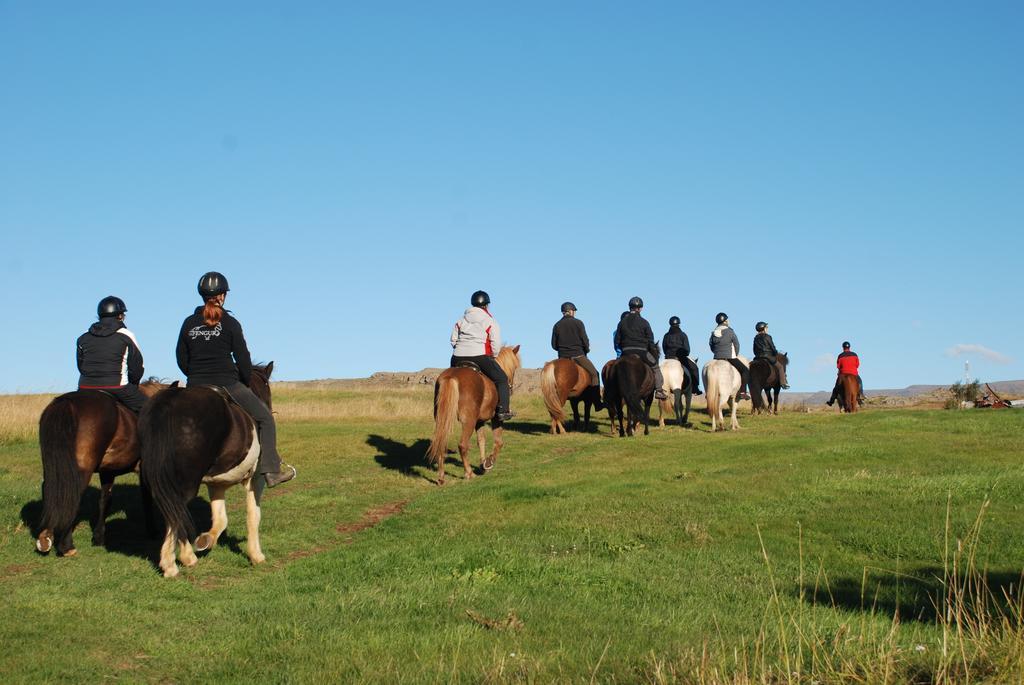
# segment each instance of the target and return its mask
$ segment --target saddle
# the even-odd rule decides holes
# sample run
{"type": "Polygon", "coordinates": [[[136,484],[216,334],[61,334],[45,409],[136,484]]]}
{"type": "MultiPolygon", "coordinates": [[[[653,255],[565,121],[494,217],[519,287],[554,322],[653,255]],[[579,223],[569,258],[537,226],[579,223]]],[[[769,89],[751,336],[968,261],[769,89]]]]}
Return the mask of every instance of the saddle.
{"type": "Polygon", "coordinates": [[[465,368],[470,369],[482,374],[483,373],[481,369],[478,364],[472,361],[467,360],[463,360],[456,363],[450,368],[465,368]]]}

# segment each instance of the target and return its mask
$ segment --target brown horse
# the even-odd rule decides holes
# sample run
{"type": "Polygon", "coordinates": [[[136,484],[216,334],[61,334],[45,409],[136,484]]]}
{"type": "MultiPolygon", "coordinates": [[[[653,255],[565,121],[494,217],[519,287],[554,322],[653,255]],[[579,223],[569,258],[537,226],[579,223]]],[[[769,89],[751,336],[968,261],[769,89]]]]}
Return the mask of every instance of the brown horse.
{"type": "Polygon", "coordinates": [[[841,387],[841,390],[839,398],[841,410],[851,413],[856,413],[859,409],[859,404],[858,400],[859,394],[859,386],[856,374],[840,374],[838,381],[841,387]]]}
{"type": "MultiPolygon", "coordinates": [[[[502,423],[492,419],[497,403],[497,389],[492,381],[475,369],[463,367],[454,367],[446,370],[439,375],[435,383],[434,394],[434,407],[435,429],[426,455],[438,465],[437,485],[443,485],[445,481],[445,457],[447,453],[447,440],[456,419],[460,421],[462,429],[458,447],[467,480],[475,475],[468,463],[469,437],[476,431],[481,460],[481,466],[484,471],[492,468],[503,445],[502,436],[502,423]],[[486,439],[481,429],[487,420],[491,421],[494,447],[490,456],[485,457],[486,439]]],[[[513,347],[504,346],[495,359],[508,378],[510,386],[514,381],[514,375],[521,366],[519,353],[520,345],[513,347]]]]}
{"type": "MultiPolygon", "coordinates": [[[[196,496],[201,482],[208,486],[212,517],[211,529],[196,538],[196,549],[202,551],[212,548],[227,526],[225,492],[231,485],[242,484],[246,492],[247,516],[247,553],[253,565],[265,561],[259,538],[260,509],[259,492],[263,480],[255,475],[260,449],[258,434],[254,420],[222,390],[209,386],[168,389],[150,401],[139,416],[139,433],[141,444],[141,473],[151,490],[154,503],[163,515],[167,526],[159,563],[165,577],[177,576],[178,572],[174,554],[176,541],[179,548],[179,559],[187,567],[198,563],[191,542],[195,534],[195,526],[186,504],[196,496]]],[[[270,408],[271,404],[269,380],[273,367],[273,362],[265,366],[253,366],[249,387],[270,408]]]]}
{"type": "Polygon", "coordinates": [[[545,363],[541,375],[541,391],[547,409],[551,418],[551,434],[566,433],[564,404],[569,399],[573,413],[573,431],[579,430],[579,403],[584,402],[584,430],[589,430],[591,406],[599,412],[602,408],[599,386],[592,386],[589,373],[572,359],[561,358],[545,363]]]}
{"type": "MultiPolygon", "coordinates": [[[[762,358],[756,358],[750,363],[749,387],[752,404],[752,414],[765,413],[778,415],[778,398],[781,391],[781,383],[778,370],[769,360],[762,358]]],[[[778,353],[777,358],[779,363],[784,367],[788,367],[789,360],[787,353],[778,353]]]]}
{"type": "MultiPolygon", "coordinates": [[[[58,555],[73,556],[77,551],[73,542],[73,532],[82,497],[94,473],[99,473],[101,486],[100,498],[92,539],[93,545],[104,545],[105,523],[115,477],[136,469],[139,461],[139,446],[136,415],[111,395],[99,390],[79,390],[56,397],[42,412],[39,425],[39,439],[43,470],[41,529],[36,541],[36,549],[46,555],[56,543],[58,555]]],[[[169,386],[151,378],[140,385],[140,389],[148,398],[169,386]]],[[[141,488],[148,527],[152,528],[151,511],[147,488],[141,488]]]]}

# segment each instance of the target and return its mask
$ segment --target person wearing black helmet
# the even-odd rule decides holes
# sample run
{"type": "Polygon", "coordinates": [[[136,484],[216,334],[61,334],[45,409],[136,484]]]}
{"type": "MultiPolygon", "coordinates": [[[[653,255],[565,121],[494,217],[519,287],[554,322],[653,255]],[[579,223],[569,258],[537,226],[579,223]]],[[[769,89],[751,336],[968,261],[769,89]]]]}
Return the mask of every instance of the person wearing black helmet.
{"type": "Polygon", "coordinates": [[[94,389],[106,391],[136,414],[140,411],[146,399],[138,386],[144,373],[143,357],[134,334],[125,326],[124,321],[127,310],[124,301],[112,295],[102,299],[97,306],[98,321],[92,324],[88,330],[77,339],[76,348],[77,365],[80,375],[79,390],[94,389]]]}
{"type": "Polygon", "coordinates": [[[553,327],[551,341],[552,348],[557,351],[559,358],[571,359],[588,372],[591,380],[591,387],[599,388],[600,378],[598,371],[587,356],[590,349],[589,339],[583,322],[575,317],[576,307],[572,302],[566,302],[561,305],[562,318],[553,327]]]}
{"type": "Polygon", "coordinates": [[[779,378],[781,388],[788,389],[789,387],[786,375],[785,366],[779,362],[777,358],[778,352],[771,337],[768,333],[768,323],[761,321],[755,325],[756,335],[753,342],[754,359],[764,359],[774,366],[779,378]]]}
{"type": "Polygon", "coordinates": [[[616,349],[620,349],[623,354],[628,353],[636,354],[651,367],[655,378],[655,397],[661,401],[668,397],[663,388],[664,381],[658,361],[660,351],[654,339],[653,332],[649,324],[640,314],[644,304],[641,298],[635,296],[628,301],[629,311],[619,322],[614,339],[616,349]]]}
{"type": "Polygon", "coordinates": [[[727,361],[734,366],[741,376],[741,386],[737,394],[737,399],[750,399],[749,395],[746,390],[749,379],[749,370],[737,357],[741,348],[737,336],[730,326],[727,314],[721,312],[716,315],[716,327],[712,332],[709,343],[714,359],[727,361]]]}
{"type": "Polygon", "coordinates": [[[282,462],[276,446],[276,425],[270,409],[249,388],[252,369],[251,357],[239,322],[223,306],[230,289],[226,277],[219,272],[208,272],[199,279],[198,292],[204,303],[183,321],[176,348],[177,365],[186,376],[188,385],[213,385],[222,387],[256,421],[261,450],[257,469],[264,477],[268,487],[274,487],[295,477],[295,468],[282,462]]]}
{"type": "Polygon", "coordinates": [[[669,321],[669,331],[663,336],[662,349],[666,359],[678,359],[689,372],[692,383],[692,393],[699,396],[703,394],[699,387],[700,374],[697,365],[690,357],[690,345],[687,334],[681,330],[681,322],[679,316],[672,316],[669,321]]]}
{"type": "Polygon", "coordinates": [[[482,373],[495,383],[498,399],[494,419],[505,422],[515,416],[510,409],[510,390],[508,378],[495,359],[502,347],[500,327],[488,310],[490,299],[488,294],[481,290],[473,293],[469,307],[455,324],[449,340],[454,350],[449,364],[454,367],[460,362],[466,361],[474,363],[482,373]]]}

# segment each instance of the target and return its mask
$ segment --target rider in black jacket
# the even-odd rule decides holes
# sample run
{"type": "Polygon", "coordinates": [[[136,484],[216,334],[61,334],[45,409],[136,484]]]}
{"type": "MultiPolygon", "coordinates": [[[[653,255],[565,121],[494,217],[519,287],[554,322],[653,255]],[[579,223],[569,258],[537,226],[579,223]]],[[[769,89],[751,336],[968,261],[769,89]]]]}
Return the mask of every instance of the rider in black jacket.
{"type": "Polygon", "coordinates": [[[691,351],[687,334],[681,330],[681,323],[679,317],[673,315],[669,321],[669,331],[663,336],[662,349],[666,359],[677,359],[688,370],[692,383],[692,392],[696,395],[702,395],[699,385],[700,374],[696,364],[689,356],[691,351]]]}
{"type": "Polygon", "coordinates": [[[239,322],[222,307],[229,289],[227,279],[219,272],[208,272],[200,278],[198,290],[205,303],[183,321],[176,349],[178,366],[187,377],[188,385],[214,385],[223,387],[257,424],[261,450],[258,466],[259,473],[263,474],[269,488],[290,480],[297,474],[295,468],[282,463],[276,447],[276,426],[271,410],[248,388],[252,370],[251,358],[239,322]]]}
{"type": "Polygon", "coordinates": [[[753,341],[754,359],[765,359],[774,366],[777,372],[780,382],[782,389],[789,389],[785,367],[777,358],[778,352],[771,337],[768,333],[768,323],[761,321],[756,324],[755,329],[758,332],[753,341]]]}
{"type": "Polygon", "coordinates": [[[551,343],[552,348],[557,351],[558,357],[571,359],[588,372],[592,387],[599,387],[600,381],[599,373],[587,356],[590,350],[590,343],[583,322],[575,317],[576,307],[572,302],[566,302],[561,305],[562,318],[553,325],[551,343]]]}
{"type": "Polygon", "coordinates": [[[663,387],[663,377],[657,358],[659,352],[650,324],[639,314],[644,305],[642,299],[638,297],[632,297],[628,302],[629,312],[619,323],[614,338],[615,349],[621,349],[623,354],[630,353],[635,354],[651,367],[655,378],[655,397],[660,400],[668,399],[663,387]]]}
{"type": "Polygon", "coordinates": [[[144,372],[143,357],[134,335],[124,324],[126,309],[125,303],[119,297],[109,296],[100,301],[97,310],[99,320],[90,326],[89,330],[78,338],[76,345],[77,366],[80,372],[79,390],[93,389],[102,390],[109,393],[136,414],[140,411],[146,399],[138,387],[144,372]]]}

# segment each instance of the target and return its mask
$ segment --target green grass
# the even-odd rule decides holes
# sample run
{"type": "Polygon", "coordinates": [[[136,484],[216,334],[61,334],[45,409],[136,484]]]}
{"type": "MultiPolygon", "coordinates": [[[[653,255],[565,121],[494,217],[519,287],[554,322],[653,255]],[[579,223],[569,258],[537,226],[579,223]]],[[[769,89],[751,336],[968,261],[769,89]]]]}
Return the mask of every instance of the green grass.
{"type": "MultiPolygon", "coordinates": [[[[31,531],[39,513],[39,446],[23,439],[0,447],[0,592],[4,594],[0,662],[4,682],[68,680],[146,682],[907,682],[1018,682],[1024,675],[1024,649],[1017,603],[1024,555],[1024,412],[867,411],[853,416],[792,414],[740,418],[744,431],[711,435],[704,414],[694,414],[697,430],[655,429],[649,437],[612,439],[603,420],[600,433],[551,437],[538,398],[516,397],[518,420],[492,473],[464,482],[461,465],[450,460],[446,487],[433,485],[434,469],[421,461],[433,423],[425,416],[281,422],[281,452],[300,469],[298,480],[266,493],[261,533],[268,564],[252,568],[244,555],[245,528],[241,492],[228,491],[230,525],[221,545],[174,581],[161,578],[153,563],[157,543],[144,543],[135,479],[118,480],[106,549],[90,547],[87,520],[77,530],[78,557],[65,559],[35,555],[31,531]],[[987,580],[990,593],[973,589],[962,597],[950,576],[955,562],[962,578],[987,580]]],[[[359,392],[317,401],[361,402],[359,392]]],[[[86,519],[95,509],[95,485],[82,512],[86,519]]],[[[288,393],[278,403],[302,402],[301,393],[288,393]]]]}

